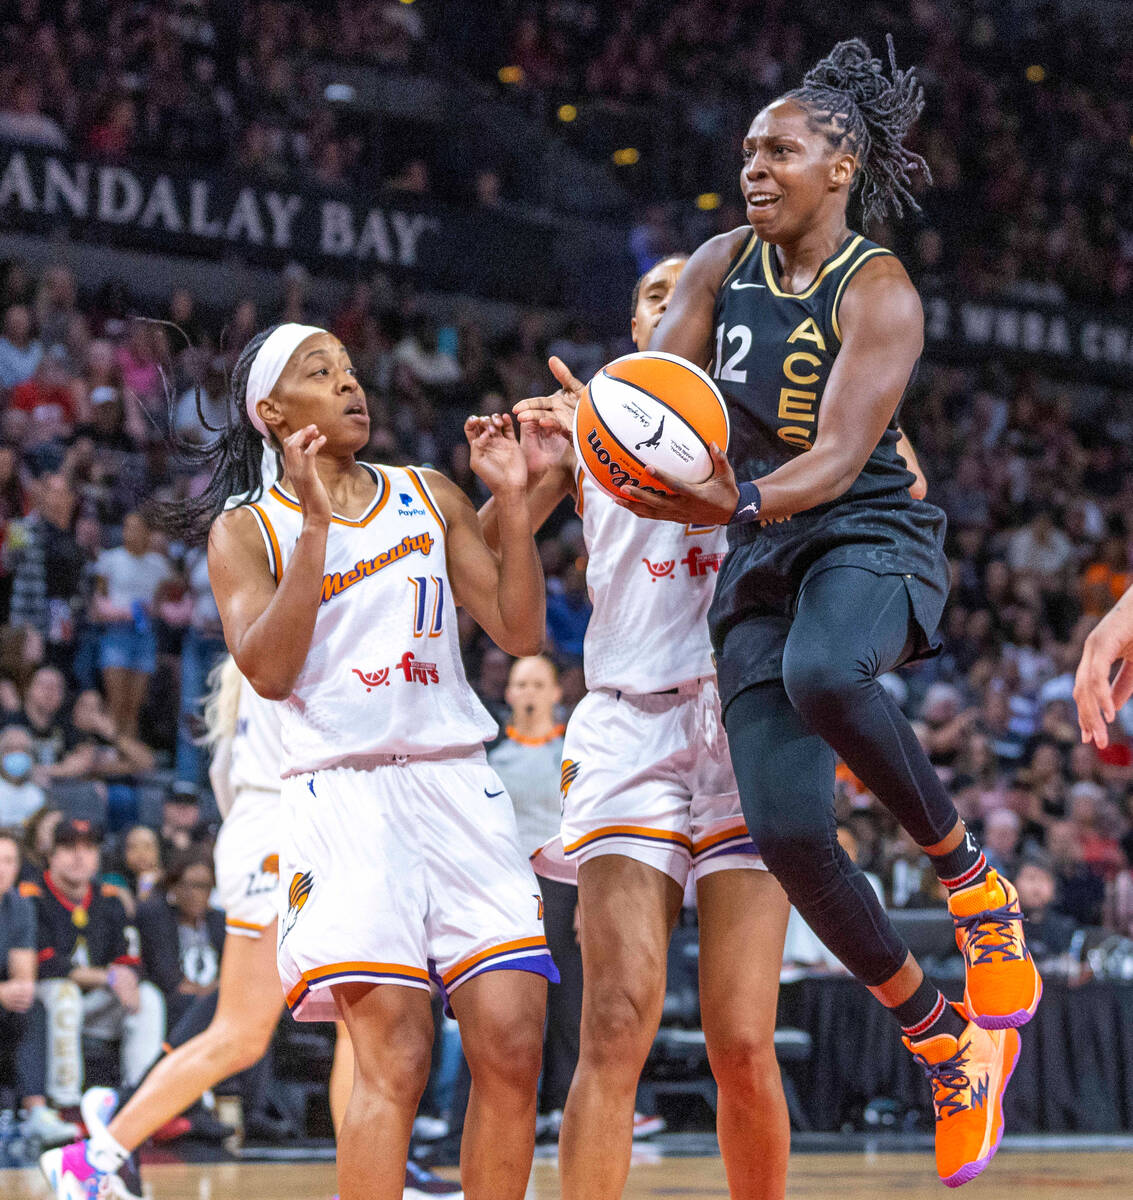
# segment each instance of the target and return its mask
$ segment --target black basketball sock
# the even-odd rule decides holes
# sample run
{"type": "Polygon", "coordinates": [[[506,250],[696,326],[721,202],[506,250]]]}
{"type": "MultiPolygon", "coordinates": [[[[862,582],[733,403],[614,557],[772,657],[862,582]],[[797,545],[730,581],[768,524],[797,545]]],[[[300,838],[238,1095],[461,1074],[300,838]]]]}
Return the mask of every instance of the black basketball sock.
{"type": "Polygon", "coordinates": [[[985,856],[970,832],[966,830],[964,836],[958,845],[943,855],[928,855],[939,878],[950,893],[968,887],[983,881],[989,869],[985,856]]]}
{"type": "Polygon", "coordinates": [[[906,1000],[890,1009],[901,1024],[904,1034],[916,1042],[943,1033],[959,1038],[968,1023],[946,1000],[934,983],[926,976],[912,995],[906,1000]]]}

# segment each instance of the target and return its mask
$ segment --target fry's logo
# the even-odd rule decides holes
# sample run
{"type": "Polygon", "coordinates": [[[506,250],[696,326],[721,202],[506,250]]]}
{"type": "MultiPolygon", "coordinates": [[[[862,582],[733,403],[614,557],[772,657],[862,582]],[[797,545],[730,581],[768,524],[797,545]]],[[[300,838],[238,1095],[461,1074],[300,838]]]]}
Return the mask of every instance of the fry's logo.
{"type": "Polygon", "coordinates": [[[714,572],[718,573],[720,565],[725,557],[724,553],[703,554],[699,546],[693,546],[681,563],[688,567],[690,577],[696,578],[705,576],[710,568],[714,572]]]}
{"type": "Polygon", "coordinates": [[[406,535],[397,545],[369,560],[361,560],[348,572],[324,576],[320,603],[324,604],[344,591],[411,553],[419,552],[425,556],[429,555],[435,542],[428,532],[415,535],[406,535]]]}
{"type": "Polygon", "coordinates": [[[439,683],[439,675],[436,663],[429,663],[416,660],[415,655],[410,651],[406,651],[397,665],[404,674],[406,682],[418,682],[426,686],[430,683],[439,683]]]}

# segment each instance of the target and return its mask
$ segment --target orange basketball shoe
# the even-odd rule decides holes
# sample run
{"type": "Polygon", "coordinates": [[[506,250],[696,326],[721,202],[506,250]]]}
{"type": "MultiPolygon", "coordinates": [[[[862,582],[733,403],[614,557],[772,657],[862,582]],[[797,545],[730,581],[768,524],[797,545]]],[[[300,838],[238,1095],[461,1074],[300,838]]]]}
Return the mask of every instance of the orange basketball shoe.
{"type": "Polygon", "coordinates": [[[952,892],[947,904],[956,926],[957,944],[964,958],[966,982],[964,1002],[975,1023],[984,1029],[1000,1029],[1020,1026],[1029,1021],[1036,1011],[1042,992],[1041,979],[1025,943],[1018,897],[1013,885],[992,868],[980,883],[952,892]]]}
{"type": "Polygon", "coordinates": [[[969,1023],[959,1039],[945,1033],[915,1041],[905,1036],[901,1039],[928,1076],[932,1087],[935,1116],[935,1154],[938,1173],[945,1186],[958,1187],[980,1175],[997,1151],[1003,1132],[1002,1098],[1017,1062],[1021,1038],[1016,1029],[982,1030],[959,1005],[952,1005],[969,1023]]]}

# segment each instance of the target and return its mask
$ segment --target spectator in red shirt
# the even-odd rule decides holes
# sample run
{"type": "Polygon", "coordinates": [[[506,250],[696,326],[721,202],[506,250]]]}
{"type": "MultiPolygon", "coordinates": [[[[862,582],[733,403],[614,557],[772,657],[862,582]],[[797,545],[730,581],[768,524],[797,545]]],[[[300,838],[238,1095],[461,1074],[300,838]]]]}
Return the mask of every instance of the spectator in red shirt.
{"type": "Polygon", "coordinates": [[[9,400],[10,407],[28,413],[30,420],[25,445],[31,448],[51,442],[64,442],[73,431],[76,417],[76,406],[69,376],[53,354],[44,354],[31,377],[12,387],[9,400]]]}

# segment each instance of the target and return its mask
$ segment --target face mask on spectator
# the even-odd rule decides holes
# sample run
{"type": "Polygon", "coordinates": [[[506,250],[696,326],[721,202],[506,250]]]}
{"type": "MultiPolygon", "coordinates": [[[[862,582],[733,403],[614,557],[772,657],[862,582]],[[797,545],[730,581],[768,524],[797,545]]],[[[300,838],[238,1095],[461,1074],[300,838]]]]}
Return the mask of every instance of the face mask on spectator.
{"type": "Polygon", "coordinates": [[[4,754],[0,760],[0,768],[5,776],[14,782],[21,782],[29,776],[32,770],[33,762],[31,754],[26,751],[11,751],[4,754]]]}

